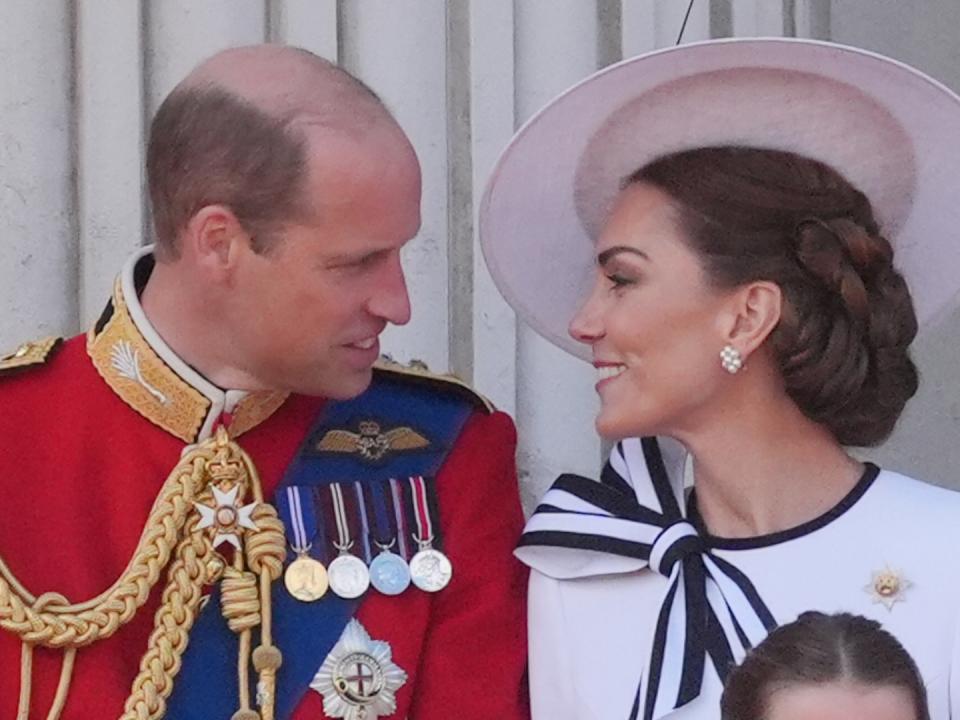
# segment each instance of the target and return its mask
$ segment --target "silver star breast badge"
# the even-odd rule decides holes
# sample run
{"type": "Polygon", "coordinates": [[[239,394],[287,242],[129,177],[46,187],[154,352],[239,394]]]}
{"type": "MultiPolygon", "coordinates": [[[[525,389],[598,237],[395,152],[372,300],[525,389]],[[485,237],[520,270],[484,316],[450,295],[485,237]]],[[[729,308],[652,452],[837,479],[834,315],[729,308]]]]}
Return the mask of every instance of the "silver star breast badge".
{"type": "Polygon", "coordinates": [[[882,570],[873,572],[871,582],[863,588],[873,596],[873,601],[884,605],[888,611],[892,611],[894,605],[898,602],[903,602],[906,591],[912,587],[912,583],[900,572],[887,566],[882,570]]]}
{"type": "Polygon", "coordinates": [[[350,720],[374,720],[394,713],[396,709],[396,692],[407,680],[407,673],[392,661],[392,650],[387,642],[373,640],[357,620],[352,619],[316,674],[310,687],[322,695],[325,714],[329,717],[350,720]]]}

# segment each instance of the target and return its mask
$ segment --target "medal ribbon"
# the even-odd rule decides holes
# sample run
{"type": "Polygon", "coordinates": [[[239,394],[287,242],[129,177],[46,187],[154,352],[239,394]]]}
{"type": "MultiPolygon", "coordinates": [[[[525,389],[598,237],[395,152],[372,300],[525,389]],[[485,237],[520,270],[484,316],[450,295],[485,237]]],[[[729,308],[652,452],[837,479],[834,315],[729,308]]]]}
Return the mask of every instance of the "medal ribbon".
{"type": "Polygon", "coordinates": [[[292,548],[299,554],[308,552],[310,546],[317,532],[312,493],[309,488],[305,493],[297,486],[288,486],[286,490],[287,508],[290,520],[286,523],[293,535],[292,548]],[[303,504],[305,499],[309,512],[304,513],[303,504]]]}
{"type": "Polygon", "coordinates": [[[372,482],[367,487],[372,499],[374,520],[374,541],[381,547],[390,545],[396,536],[396,529],[392,524],[393,519],[390,506],[391,497],[386,491],[383,482],[372,482]]]}
{"type": "Polygon", "coordinates": [[[553,577],[568,578],[637,571],[646,566],[665,577],[667,585],[656,625],[651,656],[637,690],[629,719],[657,720],[699,696],[708,658],[722,681],[747,650],[762,640],[777,623],[749,579],[733,565],[712,553],[691,522],[685,518],[655,437],[622,441],[614,448],[600,482],[573,475],[563,475],[556,481],[528,523],[515,554],[526,564],[553,577]],[[655,508],[640,504],[637,494],[648,493],[652,485],[655,508]]]}
{"type": "Polygon", "coordinates": [[[353,542],[349,518],[345,502],[342,488],[339,483],[331,483],[329,487],[332,508],[339,542],[338,549],[348,552],[353,542]]]}
{"type": "Polygon", "coordinates": [[[409,561],[411,554],[408,550],[408,546],[407,539],[409,530],[406,515],[404,511],[404,501],[402,484],[395,477],[389,480],[397,530],[398,550],[400,555],[409,561]]]}
{"type": "Polygon", "coordinates": [[[363,553],[363,558],[368,565],[372,559],[372,554],[370,544],[370,528],[363,490],[363,484],[355,480],[354,485],[355,493],[357,500],[358,513],[361,525],[360,530],[360,535],[362,539],[363,553]]]}
{"type": "Polygon", "coordinates": [[[413,499],[415,517],[417,528],[417,543],[428,547],[434,541],[433,524],[429,507],[425,482],[423,476],[414,476],[409,478],[409,482],[413,499]]]}

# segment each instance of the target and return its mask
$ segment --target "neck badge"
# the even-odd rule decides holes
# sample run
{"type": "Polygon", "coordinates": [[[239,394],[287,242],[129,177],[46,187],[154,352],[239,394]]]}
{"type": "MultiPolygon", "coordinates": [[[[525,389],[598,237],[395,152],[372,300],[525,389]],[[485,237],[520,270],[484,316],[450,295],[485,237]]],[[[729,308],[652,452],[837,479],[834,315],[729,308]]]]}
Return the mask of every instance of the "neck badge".
{"type": "Polygon", "coordinates": [[[314,677],[310,687],[322,695],[324,712],[328,717],[349,720],[377,720],[381,717],[390,715],[396,711],[396,693],[407,681],[407,673],[392,661],[392,650],[387,642],[372,640],[368,633],[358,621],[353,619],[347,625],[340,639],[331,651],[314,677]]]}

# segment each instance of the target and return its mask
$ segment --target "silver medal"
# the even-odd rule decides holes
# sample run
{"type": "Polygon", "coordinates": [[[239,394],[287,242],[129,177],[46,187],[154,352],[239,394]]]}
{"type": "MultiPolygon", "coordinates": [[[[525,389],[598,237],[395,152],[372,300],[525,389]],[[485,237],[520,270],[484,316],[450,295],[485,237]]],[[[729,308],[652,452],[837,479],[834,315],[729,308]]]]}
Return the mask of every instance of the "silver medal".
{"type": "Polygon", "coordinates": [[[372,720],[393,715],[396,710],[396,693],[407,681],[407,673],[392,661],[392,647],[385,641],[373,640],[358,621],[352,619],[347,625],[339,642],[335,645],[314,677],[310,687],[323,696],[323,710],[326,717],[348,720],[372,720]]]}
{"type": "Polygon", "coordinates": [[[329,564],[327,571],[330,589],[338,596],[347,599],[353,599],[361,596],[368,589],[371,579],[370,574],[365,564],[360,558],[348,553],[342,553],[329,564]]]}
{"type": "Polygon", "coordinates": [[[452,575],[452,565],[449,559],[441,552],[431,547],[425,547],[415,554],[410,562],[410,572],[414,585],[425,592],[437,592],[445,588],[450,582],[452,575]]]}
{"type": "Polygon", "coordinates": [[[370,581],[374,588],[385,595],[399,595],[409,587],[411,580],[410,570],[403,558],[396,554],[384,549],[372,562],[370,566],[370,581]]]}

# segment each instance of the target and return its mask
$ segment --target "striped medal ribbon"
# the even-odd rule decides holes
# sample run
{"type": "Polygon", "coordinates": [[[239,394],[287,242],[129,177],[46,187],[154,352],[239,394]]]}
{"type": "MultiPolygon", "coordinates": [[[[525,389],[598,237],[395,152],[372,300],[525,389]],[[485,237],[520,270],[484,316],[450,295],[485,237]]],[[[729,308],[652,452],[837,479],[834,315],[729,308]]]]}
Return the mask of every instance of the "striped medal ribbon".
{"type": "MultiPolygon", "coordinates": [[[[364,594],[370,585],[370,575],[365,561],[350,552],[355,543],[352,532],[343,490],[340,484],[334,483],[327,487],[325,493],[328,497],[337,537],[333,544],[340,554],[329,564],[328,571],[330,586],[334,593],[345,599],[354,599],[364,594]]],[[[362,507],[362,503],[357,504],[362,507]]]]}
{"type": "Polygon", "coordinates": [[[434,547],[435,536],[434,531],[435,518],[433,517],[434,507],[431,502],[426,480],[421,476],[415,476],[408,479],[412,500],[417,531],[412,536],[419,549],[410,561],[410,569],[413,583],[420,589],[426,592],[438,592],[446,587],[452,578],[453,570],[451,562],[445,554],[434,547]]]}
{"type": "Polygon", "coordinates": [[[393,486],[389,483],[372,483],[368,487],[373,507],[373,541],[380,551],[370,564],[371,584],[380,592],[386,595],[399,595],[409,587],[411,581],[410,570],[404,557],[391,551],[394,546],[405,546],[398,532],[398,513],[402,513],[402,508],[394,503],[393,486]]]}
{"type": "Polygon", "coordinates": [[[290,486],[285,489],[280,509],[284,523],[292,537],[289,542],[295,556],[284,571],[284,584],[289,594],[301,602],[314,602],[323,597],[329,586],[327,571],[322,562],[311,555],[314,540],[320,530],[317,524],[322,521],[315,512],[312,489],[290,486]]]}

